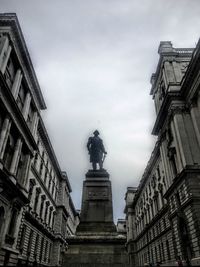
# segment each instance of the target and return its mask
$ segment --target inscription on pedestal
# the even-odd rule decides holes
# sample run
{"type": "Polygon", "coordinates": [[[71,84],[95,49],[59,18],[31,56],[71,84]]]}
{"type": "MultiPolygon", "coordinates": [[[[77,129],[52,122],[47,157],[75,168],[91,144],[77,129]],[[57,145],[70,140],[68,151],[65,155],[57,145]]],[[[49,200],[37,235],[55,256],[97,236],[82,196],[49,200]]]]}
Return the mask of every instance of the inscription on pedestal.
{"type": "Polygon", "coordinates": [[[108,192],[108,188],[106,187],[102,187],[104,188],[88,188],[88,192],[87,196],[88,200],[95,200],[108,199],[109,197],[108,192]]]}

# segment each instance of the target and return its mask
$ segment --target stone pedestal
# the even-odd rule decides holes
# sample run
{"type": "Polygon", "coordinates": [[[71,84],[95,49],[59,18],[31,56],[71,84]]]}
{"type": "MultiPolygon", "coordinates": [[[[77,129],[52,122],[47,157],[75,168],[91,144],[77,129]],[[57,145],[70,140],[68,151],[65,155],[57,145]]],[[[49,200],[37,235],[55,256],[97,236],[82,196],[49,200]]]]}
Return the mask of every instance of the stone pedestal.
{"type": "Polygon", "coordinates": [[[109,180],[109,174],[105,171],[89,171],[86,175],[86,179],[83,183],[82,208],[81,206],[80,223],[77,229],[77,235],[81,235],[85,232],[90,233],[116,232],[116,228],[113,221],[113,213],[112,198],[111,183],[109,180]]]}
{"type": "Polygon", "coordinates": [[[86,175],[86,179],[83,184],[82,204],[80,218],[80,223],[76,231],[76,235],[68,238],[68,249],[65,254],[63,264],[63,266],[80,267],[123,267],[128,267],[128,257],[125,248],[126,236],[117,233],[115,225],[113,221],[113,215],[112,196],[111,183],[109,180],[109,174],[105,171],[94,171],[90,170],[86,175]]]}

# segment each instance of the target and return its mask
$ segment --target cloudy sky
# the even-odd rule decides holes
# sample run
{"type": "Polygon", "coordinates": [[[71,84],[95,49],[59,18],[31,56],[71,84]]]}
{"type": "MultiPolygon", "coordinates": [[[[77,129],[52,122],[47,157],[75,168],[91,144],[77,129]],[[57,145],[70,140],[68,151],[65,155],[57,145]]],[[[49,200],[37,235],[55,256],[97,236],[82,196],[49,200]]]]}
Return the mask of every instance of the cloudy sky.
{"type": "Polygon", "coordinates": [[[172,41],[174,47],[194,47],[198,40],[200,29],[200,0],[167,0],[58,0],[36,0],[32,1],[22,0],[0,0],[0,12],[16,12],[20,23],[47,106],[47,110],[43,112],[43,117],[58,160],[62,169],[67,171],[72,188],[72,195],[76,208],[80,209],[82,184],[85,174],[90,166],[86,149],[87,139],[95,129],[99,129],[108,153],[105,163],[105,167],[110,174],[112,183],[114,212],[115,219],[124,217],[123,211],[124,205],[124,195],[128,186],[137,186],[149,158],[155,142],[155,137],[151,136],[151,132],[155,118],[154,106],[150,94],[150,75],[155,71],[158,60],[157,50],[160,41],[167,40],[172,41]]]}

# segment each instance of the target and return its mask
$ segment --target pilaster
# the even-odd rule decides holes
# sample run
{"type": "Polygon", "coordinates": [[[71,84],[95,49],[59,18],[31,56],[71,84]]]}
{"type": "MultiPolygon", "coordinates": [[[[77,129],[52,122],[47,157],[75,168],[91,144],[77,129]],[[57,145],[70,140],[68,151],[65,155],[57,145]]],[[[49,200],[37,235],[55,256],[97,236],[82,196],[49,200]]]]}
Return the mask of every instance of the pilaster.
{"type": "Polygon", "coordinates": [[[1,71],[4,75],[6,68],[6,67],[8,63],[8,62],[11,52],[12,49],[10,45],[9,45],[7,50],[6,53],[5,59],[3,60],[1,68],[1,71]]]}
{"type": "Polygon", "coordinates": [[[17,143],[16,141],[15,149],[11,164],[10,171],[11,173],[15,175],[16,173],[18,164],[21,151],[22,146],[22,142],[21,138],[18,138],[17,143]]]}
{"type": "Polygon", "coordinates": [[[7,141],[11,125],[11,121],[9,117],[7,115],[6,118],[4,120],[1,133],[0,134],[0,159],[3,159],[3,155],[4,155],[5,148],[7,141]]]}
{"type": "Polygon", "coordinates": [[[22,74],[20,69],[18,69],[15,75],[14,81],[12,87],[11,92],[12,90],[13,96],[16,100],[19,92],[19,91],[22,79],[22,74]]]}
{"type": "Polygon", "coordinates": [[[24,104],[22,112],[23,115],[25,120],[27,120],[29,110],[31,101],[31,96],[29,92],[26,94],[26,95],[24,104]]]}

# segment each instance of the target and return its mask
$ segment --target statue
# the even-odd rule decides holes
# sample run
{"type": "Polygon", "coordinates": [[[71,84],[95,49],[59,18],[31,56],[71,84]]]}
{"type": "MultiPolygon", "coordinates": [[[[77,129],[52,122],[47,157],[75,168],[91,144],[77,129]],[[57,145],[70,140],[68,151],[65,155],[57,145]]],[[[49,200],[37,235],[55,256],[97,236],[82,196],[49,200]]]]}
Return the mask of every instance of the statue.
{"type": "Polygon", "coordinates": [[[90,161],[92,164],[93,170],[96,170],[97,168],[97,162],[99,165],[99,169],[102,170],[103,170],[103,163],[105,159],[105,157],[107,153],[105,150],[102,139],[98,136],[99,134],[98,130],[95,130],[93,134],[95,135],[93,137],[89,137],[87,144],[87,148],[89,152],[90,156],[90,161]]]}

